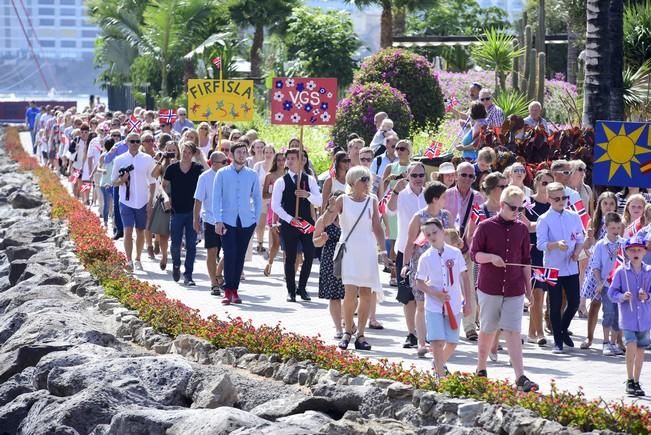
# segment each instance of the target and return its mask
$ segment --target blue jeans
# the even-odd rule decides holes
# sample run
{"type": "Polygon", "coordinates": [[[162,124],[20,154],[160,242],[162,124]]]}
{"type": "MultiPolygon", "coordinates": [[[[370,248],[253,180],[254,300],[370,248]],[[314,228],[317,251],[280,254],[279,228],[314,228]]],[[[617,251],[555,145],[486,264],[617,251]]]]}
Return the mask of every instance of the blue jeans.
{"type": "Polygon", "coordinates": [[[602,326],[610,328],[614,331],[619,331],[619,327],[618,318],[619,318],[618,307],[616,303],[612,302],[608,296],[608,287],[604,287],[601,296],[603,316],[602,322],[602,326]]]}
{"type": "Polygon", "coordinates": [[[255,224],[248,227],[242,227],[238,217],[238,226],[232,226],[225,224],[226,229],[226,233],[221,236],[224,262],[224,289],[233,290],[238,290],[241,276],[243,270],[247,248],[256,226],[255,224]]]}
{"type": "Polygon", "coordinates": [[[123,234],[123,224],[121,218],[120,210],[119,205],[119,187],[115,186],[117,187],[113,187],[113,203],[114,213],[113,217],[114,223],[114,234],[122,236],[123,234]]]}
{"type": "Polygon", "coordinates": [[[105,186],[101,186],[101,190],[103,199],[102,217],[105,225],[109,224],[108,223],[109,213],[109,209],[112,203],[113,187],[109,185],[105,186]]]}
{"type": "Polygon", "coordinates": [[[193,227],[193,212],[186,213],[173,213],[171,217],[171,246],[170,250],[174,267],[180,267],[181,263],[181,242],[185,233],[185,246],[186,252],[184,265],[185,267],[184,276],[188,279],[192,278],[193,269],[196,253],[196,243],[197,235],[193,227]]]}

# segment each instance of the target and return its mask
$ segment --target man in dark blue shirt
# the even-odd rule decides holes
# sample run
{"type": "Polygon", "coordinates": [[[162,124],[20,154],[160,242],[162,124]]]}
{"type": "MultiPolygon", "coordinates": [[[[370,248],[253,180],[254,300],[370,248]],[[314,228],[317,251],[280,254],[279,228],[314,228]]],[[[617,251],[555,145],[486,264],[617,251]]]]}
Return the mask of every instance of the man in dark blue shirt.
{"type": "Polygon", "coordinates": [[[35,105],[34,101],[30,101],[25,113],[25,122],[28,126],[31,133],[33,147],[35,151],[36,149],[35,138],[36,134],[35,125],[35,121],[36,117],[40,111],[35,105]]]}

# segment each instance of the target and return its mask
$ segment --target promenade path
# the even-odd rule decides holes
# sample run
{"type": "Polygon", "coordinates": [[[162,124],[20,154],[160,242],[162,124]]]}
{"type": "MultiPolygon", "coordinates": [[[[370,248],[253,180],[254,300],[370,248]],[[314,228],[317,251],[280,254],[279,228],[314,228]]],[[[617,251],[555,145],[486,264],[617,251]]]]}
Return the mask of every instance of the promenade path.
{"type": "MultiPolygon", "coordinates": [[[[281,253],[277,258],[270,277],[265,277],[262,272],[266,262],[260,254],[253,254],[253,260],[245,264],[246,280],[242,282],[239,293],[244,303],[240,305],[222,306],[220,297],[210,296],[210,283],[207,272],[203,242],[198,246],[194,277],[197,287],[186,287],[173,281],[171,271],[171,256],[165,273],[159,269],[158,261],[149,260],[145,251],[142,256],[143,271],[136,271],[134,276],[159,286],[170,297],[200,311],[203,316],[216,315],[222,319],[238,317],[252,320],[254,325],[273,325],[280,323],[289,331],[311,336],[320,335],[327,344],[336,345],[335,332],[328,310],[327,300],[317,299],[319,263],[315,260],[307,289],[312,298],[311,302],[287,303],[281,253]]],[[[581,387],[588,398],[601,398],[651,405],[651,398],[629,399],[624,393],[626,370],[624,356],[606,357],[601,355],[601,326],[597,325],[595,342],[589,351],[577,348],[586,336],[587,321],[577,317],[572,322],[571,329],[576,348],[562,355],[551,354],[551,343],[544,347],[525,342],[523,350],[526,374],[541,386],[541,391],[549,393],[551,380],[555,380],[560,389],[577,392],[581,387]]],[[[406,334],[402,306],[395,299],[397,289],[388,285],[389,275],[379,272],[384,289],[384,300],[377,308],[378,319],[384,326],[383,330],[367,330],[366,335],[373,348],[370,352],[357,352],[358,355],[370,358],[385,358],[424,370],[431,369],[431,358],[418,358],[414,349],[402,349],[406,334]]],[[[451,371],[474,372],[476,363],[477,345],[462,339],[448,365],[451,371]]],[[[498,352],[498,362],[488,362],[488,377],[513,380],[514,376],[506,350],[498,352]]],[[[642,373],[641,384],[651,396],[651,358],[647,351],[646,363],[642,373]]],[[[523,316],[523,338],[528,330],[528,313],[523,316]]],[[[114,243],[123,252],[123,241],[114,243]]],[[[21,135],[24,145],[30,140],[21,135]]],[[[355,352],[351,342],[350,351],[355,352]]]]}

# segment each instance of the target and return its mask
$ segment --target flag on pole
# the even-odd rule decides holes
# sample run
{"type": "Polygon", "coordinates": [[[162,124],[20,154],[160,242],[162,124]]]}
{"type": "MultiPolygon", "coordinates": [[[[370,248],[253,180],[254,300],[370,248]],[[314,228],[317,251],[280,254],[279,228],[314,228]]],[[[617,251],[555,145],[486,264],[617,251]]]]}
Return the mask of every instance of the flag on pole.
{"type": "Polygon", "coordinates": [[[420,232],[418,237],[417,238],[414,242],[414,244],[420,247],[424,246],[429,243],[427,239],[424,234],[425,233],[420,232]]]}
{"type": "Polygon", "coordinates": [[[552,268],[536,267],[531,267],[533,279],[542,282],[544,282],[551,286],[555,286],[557,284],[559,272],[559,269],[552,268]]]}
{"type": "Polygon", "coordinates": [[[132,114],[128,119],[127,122],[127,133],[135,132],[140,133],[142,124],[142,121],[141,121],[132,114]]]}
{"type": "Polygon", "coordinates": [[[617,269],[622,266],[625,265],[625,259],[624,250],[622,246],[620,246],[617,252],[617,256],[614,263],[612,268],[607,278],[607,283],[611,284],[617,269]]]}
{"type": "Polygon", "coordinates": [[[172,109],[161,109],[159,112],[159,123],[160,125],[167,124],[174,124],[176,121],[177,117],[176,110],[172,109]]]}
{"type": "Polygon", "coordinates": [[[333,162],[329,170],[329,174],[332,179],[334,180],[336,176],[336,173],[335,162],[333,162]]]}
{"type": "Polygon", "coordinates": [[[219,57],[214,57],[211,62],[215,65],[216,68],[221,69],[221,58],[219,57]]]}
{"type": "Polygon", "coordinates": [[[69,175],[68,179],[70,183],[74,185],[77,181],[79,178],[81,173],[79,169],[73,169],[72,173],[69,175]]]}
{"type": "Polygon", "coordinates": [[[381,215],[383,215],[387,213],[388,208],[388,204],[391,198],[393,191],[389,188],[387,191],[380,202],[378,206],[378,210],[381,215]]]}
{"type": "Polygon", "coordinates": [[[290,225],[298,229],[301,233],[305,234],[309,234],[313,233],[315,229],[314,226],[305,220],[301,218],[294,218],[290,223],[290,225]]]}
{"type": "Polygon", "coordinates": [[[578,201],[571,205],[570,209],[578,214],[581,219],[582,224],[585,232],[588,228],[589,219],[590,219],[582,200],[579,199],[578,201]]]}
{"type": "Polygon", "coordinates": [[[477,225],[486,219],[486,217],[482,210],[475,204],[472,208],[471,211],[471,219],[474,224],[477,225]]]}
{"type": "Polygon", "coordinates": [[[425,157],[430,158],[434,158],[439,157],[442,153],[444,145],[440,142],[436,141],[433,141],[428,147],[424,153],[425,157]]]}
{"type": "Polygon", "coordinates": [[[80,188],[80,193],[83,193],[91,190],[92,186],[93,185],[89,182],[83,182],[80,188]]]}
{"type": "Polygon", "coordinates": [[[641,229],[642,228],[642,224],[640,218],[638,218],[630,225],[625,229],[624,234],[624,238],[629,239],[633,238],[641,229]]]}
{"type": "Polygon", "coordinates": [[[460,103],[456,96],[452,96],[447,102],[447,103],[445,107],[445,113],[450,112],[455,108],[453,107],[460,104],[460,103]]]}

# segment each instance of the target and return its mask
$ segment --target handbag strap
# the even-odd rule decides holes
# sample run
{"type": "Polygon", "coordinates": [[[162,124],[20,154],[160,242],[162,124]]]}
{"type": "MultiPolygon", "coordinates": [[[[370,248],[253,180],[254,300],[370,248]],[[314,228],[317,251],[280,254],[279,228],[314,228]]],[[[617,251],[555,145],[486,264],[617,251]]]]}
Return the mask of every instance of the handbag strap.
{"type": "Polygon", "coordinates": [[[371,198],[370,196],[369,196],[366,202],[362,211],[355,222],[347,236],[343,244],[347,243],[348,240],[352,234],[352,233],[361,219],[361,218],[364,214],[369,202],[371,198]]]}

